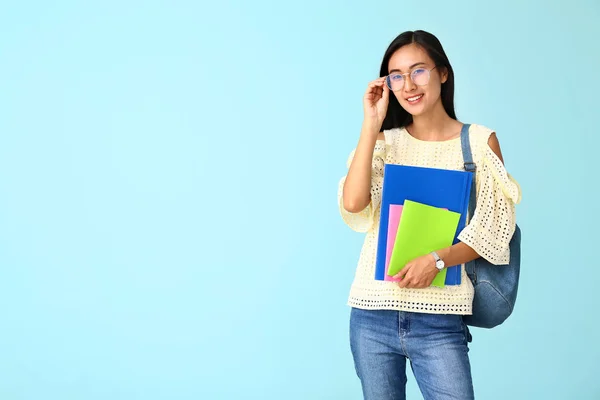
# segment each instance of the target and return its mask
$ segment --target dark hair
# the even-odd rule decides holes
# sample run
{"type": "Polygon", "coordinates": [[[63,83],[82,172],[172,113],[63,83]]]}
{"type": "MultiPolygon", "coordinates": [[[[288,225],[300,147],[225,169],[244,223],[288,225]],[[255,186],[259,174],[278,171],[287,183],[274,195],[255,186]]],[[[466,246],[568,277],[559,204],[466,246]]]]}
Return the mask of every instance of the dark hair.
{"type": "MultiPolygon", "coordinates": [[[[388,75],[388,66],[390,59],[395,52],[402,47],[409,44],[414,43],[424,49],[434,62],[436,67],[443,67],[447,70],[448,76],[446,81],[441,88],[441,98],[443,106],[446,112],[451,118],[456,119],[454,107],[454,73],[447,56],[439,40],[433,34],[420,30],[415,31],[407,31],[397,36],[388,47],[385,53],[381,64],[380,77],[388,75]]],[[[412,115],[402,108],[396,97],[390,92],[388,109],[381,131],[405,126],[412,122],[412,115]]]]}

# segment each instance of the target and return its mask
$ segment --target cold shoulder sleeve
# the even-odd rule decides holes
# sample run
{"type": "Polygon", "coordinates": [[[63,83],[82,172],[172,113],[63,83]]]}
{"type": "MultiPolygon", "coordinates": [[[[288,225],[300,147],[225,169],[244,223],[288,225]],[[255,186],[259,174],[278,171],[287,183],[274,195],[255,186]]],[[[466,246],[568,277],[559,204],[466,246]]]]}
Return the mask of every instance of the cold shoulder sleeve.
{"type": "MultiPolygon", "coordinates": [[[[349,227],[355,231],[364,233],[369,231],[373,225],[376,211],[381,204],[383,181],[383,177],[384,163],[386,151],[386,144],[384,140],[378,140],[375,145],[372,161],[371,172],[371,200],[365,209],[359,212],[353,213],[346,210],[343,205],[343,187],[346,179],[346,175],[341,178],[338,187],[338,206],[343,220],[349,227]]],[[[346,167],[348,170],[354,157],[356,149],[353,149],[347,160],[346,167]]]]}
{"type": "Polygon", "coordinates": [[[476,181],[476,208],[473,215],[468,224],[460,233],[458,239],[473,248],[479,255],[495,265],[508,264],[510,257],[509,245],[516,228],[516,216],[515,205],[521,201],[521,190],[518,183],[506,170],[502,162],[489,146],[485,146],[482,160],[478,166],[476,181]]]}

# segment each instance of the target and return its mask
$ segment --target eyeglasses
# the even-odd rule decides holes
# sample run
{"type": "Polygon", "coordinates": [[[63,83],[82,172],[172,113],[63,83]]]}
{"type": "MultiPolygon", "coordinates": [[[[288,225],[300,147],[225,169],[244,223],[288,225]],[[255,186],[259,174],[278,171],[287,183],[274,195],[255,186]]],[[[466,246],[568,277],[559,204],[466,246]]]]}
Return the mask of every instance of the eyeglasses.
{"type": "Polygon", "coordinates": [[[414,70],[409,73],[397,73],[397,72],[390,74],[386,77],[386,84],[390,90],[394,91],[398,91],[404,88],[406,78],[403,76],[410,75],[410,78],[413,83],[418,86],[424,86],[429,82],[430,78],[430,71],[437,67],[434,67],[430,69],[422,68],[418,68],[414,70]]]}

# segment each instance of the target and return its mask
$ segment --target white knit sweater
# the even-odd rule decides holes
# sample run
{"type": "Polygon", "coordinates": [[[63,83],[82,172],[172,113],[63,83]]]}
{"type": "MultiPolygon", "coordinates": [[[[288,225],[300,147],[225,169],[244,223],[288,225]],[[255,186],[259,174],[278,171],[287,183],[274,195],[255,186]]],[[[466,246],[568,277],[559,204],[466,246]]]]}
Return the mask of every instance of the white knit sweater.
{"type": "MultiPolygon", "coordinates": [[[[339,181],[338,198],[340,212],[344,222],[352,229],[366,234],[348,299],[349,306],[366,309],[389,309],[419,312],[457,314],[467,315],[472,313],[473,287],[461,264],[461,285],[447,285],[443,288],[433,287],[422,289],[400,288],[396,282],[374,280],[383,178],[384,163],[463,170],[463,161],[460,138],[443,141],[425,141],[414,138],[402,127],[383,132],[386,140],[378,140],[375,146],[372,166],[371,203],[360,213],[350,213],[343,208],[342,192],[345,176],[339,181]]],[[[473,217],[459,235],[459,239],[471,247],[481,256],[495,264],[506,264],[509,259],[509,242],[514,232],[516,219],[515,206],[522,199],[519,185],[506,170],[502,162],[488,145],[488,140],[493,130],[473,123],[470,128],[470,139],[473,159],[477,166],[476,178],[477,206],[473,217]]],[[[348,168],[354,155],[354,149],[346,162],[348,168]]]]}

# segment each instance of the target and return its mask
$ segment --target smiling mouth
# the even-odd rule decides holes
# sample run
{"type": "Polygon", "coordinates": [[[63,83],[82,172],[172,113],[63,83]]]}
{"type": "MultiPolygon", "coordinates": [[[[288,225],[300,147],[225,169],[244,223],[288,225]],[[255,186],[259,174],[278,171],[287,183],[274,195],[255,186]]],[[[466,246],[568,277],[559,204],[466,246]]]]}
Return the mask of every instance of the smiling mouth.
{"type": "Polygon", "coordinates": [[[424,95],[425,94],[421,94],[419,95],[410,97],[406,99],[410,104],[415,104],[419,102],[422,98],[424,95]]]}

